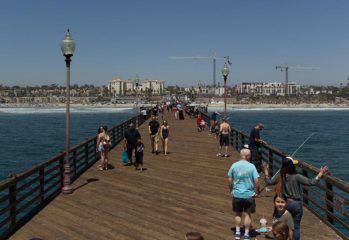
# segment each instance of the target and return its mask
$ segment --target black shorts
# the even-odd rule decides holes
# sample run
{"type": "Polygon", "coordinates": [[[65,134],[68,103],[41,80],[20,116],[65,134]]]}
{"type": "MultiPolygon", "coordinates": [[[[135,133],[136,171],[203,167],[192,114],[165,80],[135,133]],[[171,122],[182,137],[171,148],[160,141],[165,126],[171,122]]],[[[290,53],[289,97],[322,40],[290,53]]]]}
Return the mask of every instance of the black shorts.
{"type": "Polygon", "coordinates": [[[255,199],[253,198],[244,199],[240,198],[236,198],[234,197],[232,201],[232,205],[233,211],[239,213],[243,212],[248,213],[254,213],[256,208],[255,199]]]}
{"type": "Polygon", "coordinates": [[[220,139],[220,145],[223,146],[229,146],[229,134],[221,134],[220,139]]]}
{"type": "Polygon", "coordinates": [[[143,154],[136,153],[135,155],[136,159],[136,163],[139,164],[143,164],[143,154]]]}

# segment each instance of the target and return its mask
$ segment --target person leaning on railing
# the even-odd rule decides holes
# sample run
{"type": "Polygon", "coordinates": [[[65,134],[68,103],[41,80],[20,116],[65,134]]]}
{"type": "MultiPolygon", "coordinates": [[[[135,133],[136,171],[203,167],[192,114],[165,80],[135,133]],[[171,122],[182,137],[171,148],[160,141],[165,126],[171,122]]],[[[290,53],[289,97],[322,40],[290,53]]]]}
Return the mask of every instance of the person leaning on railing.
{"type": "Polygon", "coordinates": [[[294,163],[296,162],[290,157],[286,157],[282,162],[281,171],[271,178],[269,176],[268,168],[264,168],[265,180],[266,185],[273,185],[277,184],[276,192],[282,192],[287,198],[287,209],[292,215],[294,223],[294,240],[300,240],[300,224],[303,213],[302,194],[302,185],[311,186],[317,184],[322,176],[328,172],[328,167],[326,166],[320,168],[318,175],[314,178],[310,179],[296,172],[296,169],[294,163]]]}

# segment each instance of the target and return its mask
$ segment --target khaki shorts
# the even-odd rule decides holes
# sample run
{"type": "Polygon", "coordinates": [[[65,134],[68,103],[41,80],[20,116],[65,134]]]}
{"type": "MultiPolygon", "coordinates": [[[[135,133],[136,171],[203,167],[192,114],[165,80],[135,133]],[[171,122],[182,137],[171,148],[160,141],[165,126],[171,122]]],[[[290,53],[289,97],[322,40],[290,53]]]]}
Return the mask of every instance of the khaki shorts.
{"type": "Polygon", "coordinates": [[[157,142],[159,141],[159,134],[157,133],[153,135],[150,135],[151,140],[157,142]]]}

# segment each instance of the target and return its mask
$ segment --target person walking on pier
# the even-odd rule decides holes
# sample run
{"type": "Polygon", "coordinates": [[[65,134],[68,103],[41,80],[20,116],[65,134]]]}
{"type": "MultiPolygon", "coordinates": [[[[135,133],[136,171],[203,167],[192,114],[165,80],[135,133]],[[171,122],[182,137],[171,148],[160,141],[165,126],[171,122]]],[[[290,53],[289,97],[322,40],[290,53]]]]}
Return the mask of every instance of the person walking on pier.
{"type": "Polygon", "coordinates": [[[100,127],[98,131],[99,134],[98,135],[96,147],[97,152],[100,154],[100,160],[101,162],[99,166],[98,164],[98,170],[103,171],[103,170],[107,170],[108,166],[108,154],[110,147],[110,137],[108,133],[108,129],[107,126],[102,126],[104,127],[100,127]]]}
{"type": "Polygon", "coordinates": [[[168,148],[169,132],[169,128],[168,124],[166,120],[164,120],[160,129],[160,135],[162,140],[163,154],[166,155],[168,154],[168,148]]]}
{"type": "Polygon", "coordinates": [[[222,121],[222,122],[220,125],[220,131],[219,129],[220,135],[220,152],[215,155],[218,156],[222,156],[222,149],[224,145],[225,147],[225,153],[223,156],[223,157],[227,157],[229,156],[228,153],[229,140],[231,129],[231,128],[226,119],[225,117],[222,121]]]}
{"type": "Polygon", "coordinates": [[[160,125],[158,121],[157,121],[155,116],[153,116],[151,121],[149,123],[148,129],[150,137],[152,149],[152,153],[154,153],[158,154],[158,149],[159,133],[160,125]]]}
{"type": "Polygon", "coordinates": [[[135,155],[136,147],[137,143],[137,139],[141,137],[141,136],[138,130],[136,129],[134,124],[130,122],[129,127],[125,132],[124,135],[124,148],[126,148],[128,157],[129,158],[129,162],[127,165],[129,166],[134,164],[135,162],[133,159],[135,155]]]}
{"type": "Polygon", "coordinates": [[[290,157],[286,157],[282,162],[280,172],[271,178],[269,178],[268,168],[264,169],[265,179],[266,185],[273,185],[277,184],[277,191],[282,193],[286,196],[287,200],[287,209],[292,215],[294,223],[294,227],[293,240],[300,240],[300,225],[303,213],[302,190],[302,185],[309,186],[315,185],[319,182],[321,177],[328,172],[328,166],[321,167],[319,172],[314,179],[310,179],[302,175],[297,173],[294,164],[294,160],[290,157]]]}
{"type": "Polygon", "coordinates": [[[244,224],[245,229],[244,236],[244,240],[250,240],[249,232],[251,224],[251,214],[255,212],[256,205],[255,204],[255,199],[254,199],[259,191],[259,180],[258,182],[259,175],[254,165],[249,162],[250,154],[251,154],[249,149],[242,149],[240,152],[241,160],[233,164],[230,168],[228,172],[229,190],[230,188],[232,199],[232,207],[235,214],[235,226],[236,224],[235,239],[240,240],[241,236],[241,228],[242,216],[244,212],[244,224]]]}
{"type": "Polygon", "coordinates": [[[253,163],[256,167],[257,171],[260,173],[262,170],[262,163],[261,159],[260,150],[261,143],[265,142],[260,138],[260,131],[264,129],[264,124],[260,123],[258,123],[255,127],[251,129],[249,140],[249,147],[251,151],[251,163],[253,163]]]}
{"type": "Polygon", "coordinates": [[[140,172],[143,172],[143,157],[144,145],[141,140],[141,139],[140,135],[137,139],[136,149],[135,154],[135,171],[140,170],[140,172]],[[141,166],[140,169],[138,169],[139,165],[141,166]]]}
{"type": "Polygon", "coordinates": [[[219,112],[215,111],[214,111],[211,116],[212,124],[213,126],[217,124],[217,117],[219,114],[219,112]]]}

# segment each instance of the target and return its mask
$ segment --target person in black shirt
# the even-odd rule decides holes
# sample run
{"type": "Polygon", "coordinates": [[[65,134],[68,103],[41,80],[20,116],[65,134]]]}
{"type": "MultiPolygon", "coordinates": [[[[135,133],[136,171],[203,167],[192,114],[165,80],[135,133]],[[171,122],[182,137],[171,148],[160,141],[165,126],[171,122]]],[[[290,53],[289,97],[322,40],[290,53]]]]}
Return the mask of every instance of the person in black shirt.
{"type": "Polygon", "coordinates": [[[261,123],[259,123],[251,130],[249,140],[249,147],[251,151],[251,163],[253,163],[259,173],[262,171],[262,163],[260,153],[260,146],[263,141],[260,137],[260,131],[264,129],[264,125],[261,123]]]}
{"type": "Polygon", "coordinates": [[[157,116],[158,114],[158,106],[154,106],[156,107],[153,107],[152,112],[153,117],[157,116]]]}
{"type": "Polygon", "coordinates": [[[153,116],[152,121],[149,122],[149,126],[148,128],[150,136],[151,143],[152,149],[152,153],[156,152],[154,153],[158,154],[159,153],[158,150],[159,132],[158,134],[160,125],[158,121],[157,121],[155,116],[153,116]]]}
{"type": "Polygon", "coordinates": [[[141,136],[137,129],[135,129],[135,127],[133,123],[129,123],[129,128],[125,131],[124,136],[125,141],[124,142],[124,147],[125,149],[126,147],[129,160],[128,166],[133,165],[134,161],[132,160],[135,155],[135,152],[137,143],[137,139],[141,136]]]}

